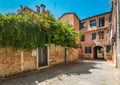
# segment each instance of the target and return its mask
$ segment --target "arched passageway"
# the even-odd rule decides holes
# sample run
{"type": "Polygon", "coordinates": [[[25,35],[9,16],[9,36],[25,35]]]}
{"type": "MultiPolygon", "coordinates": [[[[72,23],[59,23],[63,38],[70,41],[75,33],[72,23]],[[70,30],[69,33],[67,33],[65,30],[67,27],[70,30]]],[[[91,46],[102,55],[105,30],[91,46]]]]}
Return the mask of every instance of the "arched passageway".
{"type": "Polygon", "coordinates": [[[94,54],[93,53],[94,59],[104,59],[104,48],[101,46],[96,46],[93,48],[94,54]]]}

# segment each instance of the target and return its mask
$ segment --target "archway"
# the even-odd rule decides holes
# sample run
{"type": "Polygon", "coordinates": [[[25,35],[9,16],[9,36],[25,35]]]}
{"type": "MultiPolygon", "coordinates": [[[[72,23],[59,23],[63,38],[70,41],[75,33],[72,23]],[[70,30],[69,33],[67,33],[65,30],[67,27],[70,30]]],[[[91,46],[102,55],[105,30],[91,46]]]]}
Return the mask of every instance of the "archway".
{"type": "Polygon", "coordinates": [[[93,49],[94,53],[93,56],[94,54],[94,59],[104,59],[104,48],[101,46],[95,46],[93,49]]]}

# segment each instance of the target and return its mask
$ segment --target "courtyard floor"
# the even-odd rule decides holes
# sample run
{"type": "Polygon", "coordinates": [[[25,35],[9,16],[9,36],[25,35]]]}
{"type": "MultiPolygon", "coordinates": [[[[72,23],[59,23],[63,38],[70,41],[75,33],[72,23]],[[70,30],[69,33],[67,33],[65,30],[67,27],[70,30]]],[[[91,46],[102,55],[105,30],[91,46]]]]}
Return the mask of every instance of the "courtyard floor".
{"type": "Polygon", "coordinates": [[[0,80],[0,85],[120,85],[120,71],[116,69],[114,65],[112,63],[98,60],[86,60],[82,61],[79,61],[67,63],[62,64],[53,66],[45,69],[40,70],[27,73],[22,74],[15,76],[0,80]]]}

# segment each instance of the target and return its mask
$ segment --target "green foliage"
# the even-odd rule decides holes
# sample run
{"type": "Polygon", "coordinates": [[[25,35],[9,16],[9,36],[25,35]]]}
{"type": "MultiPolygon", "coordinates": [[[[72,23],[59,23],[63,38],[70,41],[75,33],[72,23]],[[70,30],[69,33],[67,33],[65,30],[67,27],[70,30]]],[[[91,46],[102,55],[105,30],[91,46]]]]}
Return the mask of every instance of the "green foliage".
{"type": "Polygon", "coordinates": [[[38,14],[31,13],[26,15],[25,14],[21,15],[16,15],[12,14],[4,15],[0,14],[0,47],[5,48],[11,47],[12,48],[16,50],[19,49],[24,50],[22,49],[32,50],[38,47],[42,48],[46,45],[44,44],[50,44],[50,43],[58,45],[61,45],[65,47],[74,47],[76,44],[76,39],[78,35],[78,32],[74,31],[74,28],[71,26],[70,25],[61,23],[60,21],[55,19],[51,14],[38,15],[38,14]]]}

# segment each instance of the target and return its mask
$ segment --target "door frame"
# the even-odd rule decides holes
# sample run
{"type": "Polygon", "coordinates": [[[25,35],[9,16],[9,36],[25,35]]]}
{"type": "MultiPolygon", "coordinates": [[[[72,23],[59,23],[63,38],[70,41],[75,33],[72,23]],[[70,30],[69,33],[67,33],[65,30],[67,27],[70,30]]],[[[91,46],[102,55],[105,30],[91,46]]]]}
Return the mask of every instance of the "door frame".
{"type": "Polygon", "coordinates": [[[48,44],[44,45],[47,46],[47,59],[48,63],[47,61],[48,65],[41,67],[39,67],[39,61],[38,56],[39,58],[38,47],[37,50],[37,69],[41,69],[46,68],[50,66],[49,57],[50,53],[49,55],[49,45],[48,44]]]}
{"type": "Polygon", "coordinates": [[[92,56],[93,54],[93,59],[96,59],[94,53],[94,51],[95,47],[99,46],[102,47],[104,52],[103,51],[104,55],[104,61],[106,58],[106,51],[104,46],[100,45],[95,45],[97,46],[93,46],[92,50],[93,48],[93,52],[92,56]]]}

